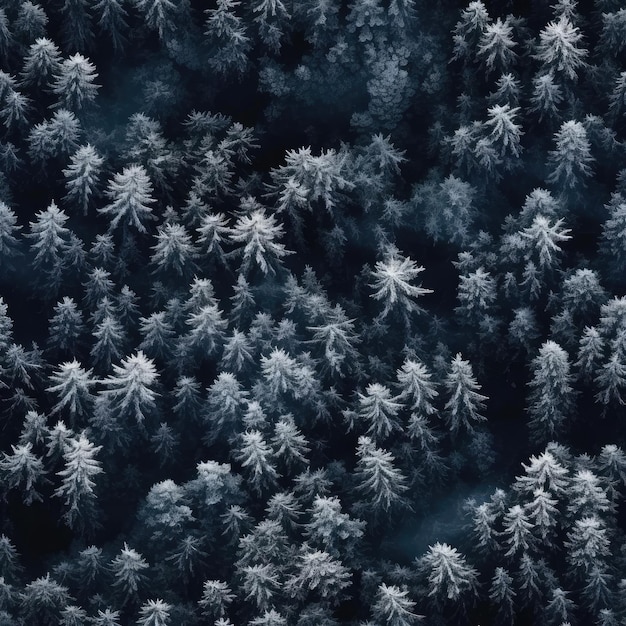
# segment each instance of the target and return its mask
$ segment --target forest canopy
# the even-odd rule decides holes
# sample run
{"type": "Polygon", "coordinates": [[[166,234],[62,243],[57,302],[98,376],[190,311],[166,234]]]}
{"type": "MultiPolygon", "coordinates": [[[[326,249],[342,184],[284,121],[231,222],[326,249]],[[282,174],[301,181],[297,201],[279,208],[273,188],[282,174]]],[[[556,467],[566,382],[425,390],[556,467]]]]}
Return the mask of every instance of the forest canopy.
{"type": "Polygon", "coordinates": [[[626,623],[626,276],[626,11],[619,0],[492,1],[356,0],[5,0],[0,5],[0,625],[197,626],[389,626],[486,624],[619,626],[626,623]]]}

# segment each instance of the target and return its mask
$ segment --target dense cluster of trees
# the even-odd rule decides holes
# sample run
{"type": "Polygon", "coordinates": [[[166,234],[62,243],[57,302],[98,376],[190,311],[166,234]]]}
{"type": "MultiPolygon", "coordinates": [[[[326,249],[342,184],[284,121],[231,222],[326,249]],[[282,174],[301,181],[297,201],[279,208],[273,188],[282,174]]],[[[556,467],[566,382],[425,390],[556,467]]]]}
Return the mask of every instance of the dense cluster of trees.
{"type": "Polygon", "coordinates": [[[52,3],[6,0],[0,14],[0,624],[92,625],[410,626],[414,624],[622,624],[626,619],[623,497],[626,486],[626,10],[616,1],[535,3],[516,9],[513,2],[390,0],[214,0],[68,0],[52,3]],[[461,502],[439,527],[436,511],[454,493],[461,502]],[[401,542],[408,528],[431,528],[428,541],[401,542]]]}

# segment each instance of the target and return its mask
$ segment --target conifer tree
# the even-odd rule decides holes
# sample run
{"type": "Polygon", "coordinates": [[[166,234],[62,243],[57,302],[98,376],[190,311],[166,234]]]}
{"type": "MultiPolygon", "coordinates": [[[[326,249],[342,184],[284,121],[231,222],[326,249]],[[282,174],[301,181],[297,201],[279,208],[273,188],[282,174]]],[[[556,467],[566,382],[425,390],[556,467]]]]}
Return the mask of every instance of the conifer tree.
{"type": "Polygon", "coordinates": [[[60,614],[62,610],[70,601],[70,596],[67,588],[51,578],[49,572],[27,584],[20,598],[20,614],[27,620],[32,623],[55,624],[60,622],[60,614]]]}
{"type": "Polygon", "coordinates": [[[30,249],[34,252],[33,269],[41,276],[40,281],[47,286],[46,291],[54,291],[60,286],[65,268],[65,252],[68,245],[70,231],[65,225],[69,217],[52,201],[46,209],[35,214],[36,222],[30,222],[30,233],[25,236],[33,241],[30,249]]]}
{"type": "Polygon", "coordinates": [[[172,0],[133,0],[134,4],[141,12],[145,21],[149,28],[157,31],[160,39],[164,39],[171,35],[176,29],[177,25],[177,21],[186,16],[190,9],[188,0],[183,0],[179,2],[175,2],[172,0]]]}
{"type": "Polygon", "coordinates": [[[149,568],[149,564],[145,560],[142,555],[125,543],[118,556],[117,554],[110,564],[110,568],[114,576],[113,586],[120,588],[125,602],[133,599],[137,597],[139,591],[144,585],[146,581],[146,575],[143,571],[149,568]]]}
{"type": "Polygon", "coordinates": [[[113,374],[109,376],[103,381],[107,387],[103,392],[112,402],[112,406],[117,410],[122,417],[132,416],[141,425],[147,416],[154,412],[156,408],[156,399],[157,395],[153,388],[156,384],[158,376],[153,361],[147,358],[140,350],[136,353],[122,360],[121,365],[113,365],[113,374]]]}
{"type": "Polygon", "coordinates": [[[63,33],[65,45],[73,51],[79,51],[84,50],[91,45],[93,35],[91,21],[91,15],[86,0],[64,0],[61,9],[62,18],[61,27],[63,33]]]}
{"type": "Polygon", "coordinates": [[[195,261],[197,254],[190,236],[182,225],[168,223],[158,229],[156,236],[156,242],[154,246],[151,261],[157,271],[167,274],[172,271],[182,278],[190,276],[197,268],[195,261]]]}
{"type": "Polygon", "coordinates": [[[418,560],[418,568],[426,576],[428,595],[436,605],[442,605],[448,602],[463,606],[478,593],[478,578],[476,570],[467,564],[465,557],[449,544],[438,542],[428,548],[428,552],[418,560]]]}
{"type": "Polygon", "coordinates": [[[353,519],[346,513],[342,513],[340,500],[333,496],[315,496],[310,513],[310,521],[304,525],[304,533],[308,543],[323,550],[336,557],[342,555],[346,558],[354,558],[357,554],[358,543],[364,532],[366,525],[361,519],[353,519]]]}
{"type": "Polygon", "coordinates": [[[76,53],[63,61],[51,89],[59,98],[57,106],[72,111],[79,111],[95,99],[100,86],[94,83],[98,75],[95,70],[95,66],[85,57],[81,53],[76,53]]]}
{"type": "Polygon", "coordinates": [[[20,84],[39,88],[46,87],[51,87],[54,77],[58,75],[61,67],[61,54],[59,49],[51,39],[44,37],[39,37],[31,44],[27,53],[24,59],[24,65],[20,77],[20,84]]]}
{"type": "Polygon", "coordinates": [[[549,159],[551,171],[546,181],[559,185],[563,190],[569,190],[583,184],[583,179],[592,175],[591,165],[595,160],[591,154],[591,148],[586,130],[582,123],[574,120],[569,120],[562,123],[561,128],[554,134],[555,149],[550,152],[549,159]]]}
{"type": "Polygon", "coordinates": [[[70,439],[64,455],[65,468],[57,473],[62,479],[62,484],[55,492],[56,496],[63,498],[68,509],[64,515],[65,520],[71,528],[83,530],[95,523],[94,511],[95,497],[93,477],[103,472],[101,464],[95,457],[102,447],[92,444],[83,432],[76,438],[70,439]]]}
{"type": "Polygon", "coordinates": [[[241,434],[241,444],[235,454],[235,459],[240,462],[247,472],[249,484],[253,491],[260,494],[276,487],[279,475],[274,466],[272,450],[267,443],[262,433],[257,430],[250,430],[241,434]]]}
{"type": "Polygon", "coordinates": [[[332,606],[338,605],[342,599],[342,591],[351,585],[351,573],[340,561],[333,558],[326,552],[318,550],[312,551],[305,546],[301,549],[296,567],[296,572],[285,581],[285,589],[292,598],[302,599],[313,593],[332,606]]]}
{"type": "Polygon", "coordinates": [[[355,472],[355,477],[357,481],[357,490],[364,496],[364,502],[371,504],[374,514],[386,513],[392,508],[406,505],[403,494],[407,489],[406,480],[402,473],[394,465],[395,460],[392,454],[383,449],[377,448],[369,437],[361,436],[358,441],[357,452],[358,461],[355,472]]]}
{"type": "Polygon", "coordinates": [[[32,452],[32,442],[17,446],[11,445],[11,454],[3,452],[0,461],[0,473],[3,477],[4,489],[20,489],[25,504],[30,504],[35,500],[42,500],[41,495],[36,491],[35,484],[44,480],[45,472],[42,460],[32,452]]]}
{"type": "Polygon", "coordinates": [[[378,261],[372,274],[374,281],[370,286],[375,290],[372,296],[375,300],[384,300],[384,307],[379,317],[383,319],[395,308],[399,309],[407,316],[412,313],[420,312],[424,310],[415,302],[416,298],[434,291],[410,283],[425,269],[421,266],[418,267],[414,261],[408,257],[401,256],[397,250],[392,249],[386,256],[383,261],[378,261]]]}
{"type": "Polygon", "coordinates": [[[281,585],[276,567],[270,563],[262,564],[249,565],[242,568],[242,586],[246,599],[254,602],[257,609],[262,610],[266,610],[271,604],[281,585]]]}
{"type": "Polygon", "coordinates": [[[403,405],[391,396],[391,392],[388,387],[378,383],[374,383],[367,386],[365,394],[358,393],[359,409],[359,418],[365,421],[368,427],[367,434],[377,440],[386,439],[394,430],[402,430],[397,418],[397,416],[403,405]]]}
{"type": "Polygon", "coordinates": [[[310,447],[305,437],[296,426],[292,415],[288,414],[283,416],[275,423],[274,430],[274,435],[271,441],[274,451],[275,456],[279,459],[290,469],[295,466],[308,464],[306,456],[310,451],[310,447]]]}
{"type": "Polygon", "coordinates": [[[538,354],[533,361],[533,377],[528,384],[530,388],[528,412],[530,417],[529,424],[532,435],[537,441],[544,442],[565,430],[567,418],[573,413],[575,393],[571,385],[572,379],[568,355],[556,342],[548,340],[541,347],[538,354]]]}
{"type": "Polygon", "coordinates": [[[67,199],[72,202],[86,215],[91,201],[96,194],[99,180],[104,159],[98,154],[93,146],[87,144],[77,150],[71,158],[69,166],[62,171],[66,179],[67,199]]]}
{"type": "Polygon", "coordinates": [[[124,33],[128,27],[126,19],[128,14],[124,6],[123,0],[97,0],[93,4],[95,15],[98,19],[97,23],[100,30],[107,33],[116,52],[120,52],[123,50],[126,40],[124,33]]]}
{"type": "Polygon", "coordinates": [[[207,17],[205,24],[206,28],[205,34],[214,51],[210,59],[210,65],[217,72],[224,75],[235,69],[239,74],[243,74],[248,64],[248,54],[252,47],[252,42],[246,31],[245,25],[242,18],[236,14],[237,8],[241,3],[236,0],[217,0],[216,7],[204,11],[207,17]]]}
{"type": "Polygon", "coordinates": [[[478,46],[487,26],[492,21],[482,0],[473,0],[461,13],[461,18],[457,23],[454,29],[453,42],[454,40],[454,58],[463,60],[467,63],[473,62],[478,46]]]}
{"type": "Polygon", "coordinates": [[[613,402],[623,405],[626,401],[622,396],[622,392],[626,387],[626,367],[623,362],[623,358],[619,351],[615,351],[610,356],[607,362],[600,367],[597,375],[594,380],[599,390],[596,395],[596,400],[606,406],[613,402]]]}
{"type": "Polygon", "coordinates": [[[246,335],[238,329],[234,329],[230,337],[226,337],[220,364],[225,369],[238,373],[244,370],[254,362],[253,349],[246,335]]]}
{"type": "Polygon", "coordinates": [[[48,18],[43,8],[38,4],[34,3],[29,0],[27,0],[21,4],[16,18],[13,24],[14,33],[23,44],[30,44],[36,39],[45,35],[48,18]]]}
{"type": "Polygon", "coordinates": [[[555,75],[551,72],[538,74],[533,81],[533,93],[530,99],[530,111],[539,115],[539,122],[546,118],[549,122],[558,120],[560,114],[559,107],[564,100],[563,91],[560,86],[555,80],[555,75]]]}
{"type": "Polygon", "coordinates": [[[484,408],[487,397],[478,392],[481,388],[474,377],[470,362],[462,359],[460,352],[452,361],[445,382],[445,386],[449,397],[444,410],[444,417],[452,433],[456,435],[461,429],[472,431],[475,423],[485,421],[485,417],[480,413],[484,408]]]}
{"type": "Polygon", "coordinates": [[[263,274],[274,274],[276,265],[280,265],[282,259],[293,252],[286,250],[284,244],[277,242],[284,234],[284,228],[278,223],[273,215],[267,215],[262,208],[253,211],[248,215],[240,216],[229,233],[229,238],[232,243],[244,244],[242,248],[237,249],[242,258],[240,272],[247,274],[254,266],[258,266],[263,274]]]}
{"type": "Polygon", "coordinates": [[[491,582],[489,593],[489,598],[497,605],[498,613],[503,622],[512,621],[515,611],[515,599],[516,593],[513,586],[513,579],[505,568],[497,567],[491,582]]]}
{"type": "Polygon", "coordinates": [[[565,492],[569,485],[568,470],[554,456],[550,451],[546,450],[538,456],[531,456],[530,461],[528,465],[522,464],[524,471],[524,475],[516,478],[515,489],[528,494],[533,494],[537,489],[541,489],[551,494],[560,496],[565,492]]]}
{"type": "Polygon", "coordinates": [[[14,211],[10,208],[4,202],[0,201],[0,273],[6,276],[10,272],[15,269],[15,263],[21,255],[20,244],[17,236],[22,227],[17,224],[17,217],[14,211]]]}
{"type": "Polygon", "coordinates": [[[477,51],[477,57],[486,65],[489,74],[493,70],[498,70],[502,72],[507,71],[512,63],[516,60],[517,55],[513,49],[516,44],[513,38],[513,29],[508,17],[504,21],[498,18],[493,22],[486,24],[481,35],[477,51]]]}
{"type": "Polygon", "coordinates": [[[418,615],[413,612],[415,608],[415,602],[408,597],[408,591],[406,588],[402,589],[395,585],[387,585],[383,582],[378,588],[376,596],[376,601],[372,608],[373,616],[382,623],[388,626],[410,626],[419,622],[424,617],[418,615]]]}
{"type": "Polygon", "coordinates": [[[169,359],[173,352],[176,333],[168,321],[166,312],[162,311],[150,314],[147,318],[142,317],[140,320],[140,332],[142,340],[138,347],[149,357],[156,359],[165,360],[169,359]]]}
{"type": "Polygon", "coordinates": [[[36,162],[44,164],[50,159],[68,156],[78,148],[79,140],[82,130],[80,123],[74,113],[65,109],[58,109],[50,119],[35,125],[31,130],[28,137],[28,154],[36,162]]]}
{"type": "Polygon", "coordinates": [[[147,233],[146,222],[156,219],[150,206],[155,201],[152,195],[152,184],[144,167],[140,165],[133,165],[124,168],[122,172],[115,174],[114,178],[109,181],[106,195],[112,200],[109,204],[97,210],[102,214],[112,216],[109,228],[111,231],[117,229],[120,225],[126,230],[130,225],[140,233],[147,233]]]}
{"type": "Polygon", "coordinates": [[[219,580],[206,580],[203,585],[202,597],[198,602],[203,615],[210,620],[215,620],[225,617],[227,607],[235,600],[235,596],[226,582],[219,580]]]}
{"type": "Polygon", "coordinates": [[[94,397],[89,388],[96,383],[92,377],[93,371],[84,369],[77,360],[73,359],[72,361],[62,363],[50,377],[50,382],[55,383],[46,389],[50,392],[55,393],[59,398],[52,411],[53,415],[65,408],[69,411],[71,419],[70,425],[74,428],[76,419],[86,415],[93,403],[94,397]]]}
{"type": "Polygon", "coordinates": [[[105,314],[102,320],[96,326],[92,333],[95,341],[90,351],[93,366],[99,370],[105,372],[109,371],[113,361],[120,359],[123,355],[126,342],[126,336],[120,323],[111,314],[105,314]]]}
{"type": "Polygon", "coordinates": [[[557,21],[553,21],[547,24],[540,34],[540,40],[534,56],[541,63],[544,72],[551,72],[567,81],[576,81],[578,71],[585,68],[586,64],[584,59],[589,52],[580,46],[583,37],[578,27],[574,26],[567,16],[562,15],[557,21]]]}
{"type": "Polygon", "coordinates": [[[503,526],[504,527],[505,543],[508,547],[507,556],[512,556],[520,551],[529,552],[534,545],[534,537],[532,533],[533,525],[529,520],[526,513],[521,505],[517,504],[509,508],[504,517],[503,526]]]}

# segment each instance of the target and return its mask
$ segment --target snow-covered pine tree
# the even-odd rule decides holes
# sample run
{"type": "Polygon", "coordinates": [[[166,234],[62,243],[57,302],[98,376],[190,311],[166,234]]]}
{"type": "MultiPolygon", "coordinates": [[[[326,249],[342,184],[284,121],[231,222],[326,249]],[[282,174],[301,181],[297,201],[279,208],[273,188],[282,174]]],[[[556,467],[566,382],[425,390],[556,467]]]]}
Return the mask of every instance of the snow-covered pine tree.
{"type": "Polygon", "coordinates": [[[249,430],[241,434],[241,444],[235,452],[234,457],[243,467],[248,477],[248,482],[251,489],[258,494],[266,493],[273,490],[277,485],[277,480],[279,476],[274,464],[273,454],[262,433],[257,430],[249,430]]]}
{"type": "MultiPolygon", "coordinates": [[[[52,87],[52,92],[58,96],[57,106],[75,112],[79,111],[95,100],[97,93],[100,86],[94,83],[98,75],[95,67],[88,58],[78,52],[63,61],[59,69],[52,87]]],[[[82,3],[82,0],[75,0],[82,3]]]]}
{"type": "Polygon", "coordinates": [[[484,410],[487,397],[479,393],[481,387],[475,379],[470,362],[463,359],[459,352],[452,360],[445,381],[445,385],[449,398],[444,408],[444,418],[452,434],[456,434],[461,430],[473,431],[474,423],[484,422],[486,418],[480,413],[484,410]]]}
{"type": "Polygon", "coordinates": [[[50,375],[49,381],[53,384],[46,389],[59,397],[58,402],[53,406],[52,414],[59,412],[65,409],[70,413],[70,424],[73,429],[77,419],[85,416],[93,405],[94,397],[90,389],[96,382],[92,377],[93,371],[84,369],[77,360],[73,360],[60,364],[54,373],[50,375]]]}
{"type": "Polygon", "coordinates": [[[24,86],[39,88],[51,88],[54,77],[58,75],[61,67],[61,54],[59,49],[55,43],[50,39],[45,37],[39,37],[30,46],[28,51],[24,58],[24,63],[22,71],[20,74],[20,84],[24,86]]]}
{"type": "Polygon", "coordinates": [[[455,548],[446,543],[436,543],[428,547],[428,552],[417,560],[418,570],[426,579],[427,594],[436,606],[442,606],[448,603],[453,603],[458,607],[462,607],[471,602],[476,596],[478,592],[478,572],[468,564],[464,556],[455,548]]]}
{"type": "Polygon", "coordinates": [[[121,550],[110,563],[110,569],[114,577],[113,586],[120,589],[124,603],[137,598],[140,590],[142,590],[147,581],[147,577],[144,571],[148,569],[149,565],[140,553],[128,546],[126,542],[121,550]]]}
{"type": "Polygon", "coordinates": [[[536,441],[545,442],[566,429],[566,422],[571,416],[575,406],[575,392],[572,386],[573,377],[570,371],[570,364],[568,354],[555,342],[549,339],[541,347],[538,354],[532,361],[533,377],[528,384],[530,388],[528,409],[530,430],[533,437],[536,441]]]}
{"type": "Polygon", "coordinates": [[[98,185],[104,160],[90,144],[86,144],[78,149],[71,157],[69,166],[63,171],[66,181],[66,199],[74,204],[81,210],[83,215],[87,215],[89,205],[98,192],[98,185]]]}
{"type": "Polygon", "coordinates": [[[548,182],[556,185],[564,191],[568,191],[584,184],[584,178],[591,176],[593,172],[591,166],[595,160],[591,153],[591,146],[584,125],[580,122],[573,120],[564,121],[554,136],[555,149],[551,151],[549,157],[550,173],[547,178],[548,182]]]}
{"type": "Polygon", "coordinates": [[[101,392],[108,397],[112,403],[112,407],[122,418],[133,417],[140,426],[146,418],[155,412],[157,394],[153,388],[157,384],[158,375],[153,361],[145,356],[143,352],[137,351],[136,353],[123,359],[120,365],[113,365],[113,374],[109,376],[103,381],[107,388],[101,392]]]}
{"type": "Polygon", "coordinates": [[[156,201],[152,196],[152,184],[144,167],[140,165],[131,165],[116,174],[113,179],[109,181],[106,194],[112,201],[107,205],[97,209],[101,214],[111,216],[111,221],[109,227],[111,231],[117,229],[120,225],[125,229],[131,226],[142,234],[147,232],[146,223],[156,219],[150,206],[156,201]]]}
{"type": "Polygon", "coordinates": [[[581,46],[583,36],[578,27],[574,26],[567,16],[562,15],[558,20],[549,22],[540,33],[539,40],[534,57],[540,62],[544,73],[552,72],[556,76],[566,81],[577,81],[578,71],[586,68],[585,58],[589,52],[581,46]]]}
{"type": "Polygon", "coordinates": [[[88,532],[97,522],[95,515],[95,484],[92,478],[103,472],[100,461],[95,458],[103,446],[95,446],[90,442],[84,432],[77,437],[69,439],[64,455],[65,468],[57,473],[62,479],[62,484],[55,492],[55,496],[63,498],[68,509],[63,516],[70,528],[81,532],[88,532]]]}
{"type": "Polygon", "coordinates": [[[395,459],[392,454],[385,450],[376,447],[374,443],[369,437],[361,436],[358,441],[357,452],[357,465],[355,471],[355,478],[357,482],[357,489],[363,498],[363,511],[371,511],[376,516],[382,513],[387,513],[393,508],[407,506],[403,493],[407,491],[406,479],[399,469],[394,466],[395,459]]]}

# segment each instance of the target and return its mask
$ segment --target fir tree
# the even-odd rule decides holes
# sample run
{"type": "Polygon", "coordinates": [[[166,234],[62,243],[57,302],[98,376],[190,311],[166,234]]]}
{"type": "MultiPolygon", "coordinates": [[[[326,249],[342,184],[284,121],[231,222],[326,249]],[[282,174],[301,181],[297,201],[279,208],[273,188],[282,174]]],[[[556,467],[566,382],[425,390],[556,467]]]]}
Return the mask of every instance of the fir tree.
{"type": "Polygon", "coordinates": [[[96,446],[88,440],[83,432],[79,437],[70,439],[64,455],[65,468],[57,473],[62,479],[62,485],[55,491],[55,495],[63,498],[68,509],[64,515],[65,520],[71,528],[83,529],[88,525],[93,525],[96,521],[94,515],[94,502],[95,498],[93,477],[102,472],[101,464],[95,457],[103,446],[96,446]]]}
{"type": "Polygon", "coordinates": [[[30,622],[48,624],[60,623],[60,612],[70,601],[70,596],[67,588],[50,577],[50,573],[46,574],[27,584],[20,598],[20,614],[30,622]]]}
{"type": "Polygon", "coordinates": [[[452,433],[456,435],[461,429],[473,431],[473,422],[483,422],[486,418],[479,413],[484,409],[484,403],[487,397],[479,393],[480,387],[473,375],[472,367],[469,361],[463,360],[460,352],[452,360],[445,384],[449,398],[445,406],[444,416],[452,433]]]}
{"type": "Polygon", "coordinates": [[[45,37],[40,37],[31,45],[24,59],[24,65],[20,77],[20,84],[39,88],[52,86],[53,77],[57,76],[61,68],[61,54],[59,49],[53,41],[45,37]]]}
{"type": "Polygon", "coordinates": [[[252,42],[246,32],[246,28],[242,19],[236,13],[236,9],[241,3],[236,0],[217,0],[217,7],[205,10],[207,18],[205,34],[214,49],[214,54],[211,55],[210,64],[212,68],[221,74],[227,74],[233,69],[242,75],[248,64],[248,54],[252,47],[252,42]]]}
{"type": "Polygon", "coordinates": [[[155,202],[152,196],[152,184],[144,167],[140,165],[132,165],[123,169],[122,173],[117,173],[109,183],[106,194],[112,201],[104,207],[98,209],[99,213],[112,216],[109,230],[113,230],[122,225],[126,230],[130,225],[140,233],[147,233],[145,222],[155,219],[150,205],[155,202]]]}
{"type": "Polygon", "coordinates": [[[394,465],[395,460],[392,454],[385,450],[376,447],[369,437],[361,436],[358,441],[357,454],[358,461],[355,472],[355,477],[357,481],[357,490],[372,507],[374,514],[386,513],[391,509],[398,506],[404,506],[406,503],[402,494],[407,490],[406,480],[402,473],[394,465]]]}
{"type": "Polygon", "coordinates": [[[465,557],[449,544],[437,542],[429,548],[427,553],[419,559],[418,564],[419,569],[427,579],[427,591],[429,596],[435,604],[440,605],[450,602],[462,606],[478,593],[478,578],[476,570],[467,564],[465,557]]]}
{"type": "Polygon", "coordinates": [[[332,606],[338,605],[342,599],[342,591],[351,585],[350,572],[340,561],[333,558],[326,552],[318,550],[312,551],[303,546],[298,557],[298,562],[296,566],[296,571],[285,583],[285,589],[292,598],[302,599],[313,593],[332,606]]]}
{"type": "Polygon", "coordinates": [[[541,347],[538,354],[533,361],[533,377],[528,384],[530,388],[528,413],[530,417],[529,424],[533,437],[540,442],[548,440],[565,429],[567,418],[571,416],[574,406],[575,393],[571,385],[572,379],[568,355],[556,342],[548,340],[541,347]]]}
{"type": "Polygon", "coordinates": [[[526,493],[531,494],[538,489],[544,490],[551,494],[559,496],[565,492],[569,485],[568,471],[554,456],[551,452],[546,450],[538,456],[531,456],[530,461],[528,465],[522,464],[525,474],[516,478],[515,488],[526,493]]]}
{"type": "Polygon", "coordinates": [[[508,549],[505,556],[512,556],[520,551],[529,552],[534,545],[534,537],[532,533],[533,523],[529,521],[523,507],[517,504],[509,509],[504,516],[503,525],[503,533],[505,537],[505,543],[508,549]]]}
{"type": "Polygon", "coordinates": [[[98,19],[97,23],[100,30],[107,33],[116,52],[121,52],[126,42],[124,32],[128,27],[126,19],[128,14],[124,6],[123,0],[98,0],[92,5],[98,19]]]}
{"type": "Polygon", "coordinates": [[[61,9],[61,13],[62,17],[61,26],[66,46],[72,50],[77,51],[86,49],[92,43],[93,35],[91,21],[91,15],[85,0],[64,0],[61,9]]]}
{"type": "Polygon", "coordinates": [[[45,472],[42,460],[32,452],[32,442],[17,446],[11,445],[12,453],[3,452],[0,461],[0,472],[3,477],[4,489],[20,489],[25,504],[30,504],[35,500],[43,500],[35,488],[35,484],[44,480],[45,472]]]}
{"type": "Polygon", "coordinates": [[[310,447],[306,439],[296,426],[292,415],[288,414],[283,416],[275,423],[274,430],[274,435],[271,441],[274,451],[275,456],[279,459],[290,469],[298,465],[307,465],[307,460],[306,455],[310,452],[310,447]]]}
{"type": "Polygon", "coordinates": [[[256,565],[250,565],[242,568],[243,590],[246,595],[246,599],[253,601],[259,610],[265,610],[270,606],[281,585],[276,567],[271,564],[258,564],[256,565]]]}
{"type": "Polygon", "coordinates": [[[539,115],[539,122],[545,118],[549,121],[554,121],[558,120],[560,114],[559,107],[564,100],[563,91],[559,85],[555,80],[555,75],[551,72],[538,74],[533,81],[533,93],[530,99],[530,111],[539,115]]]}
{"type": "Polygon", "coordinates": [[[89,388],[96,383],[92,377],[93,371],[84,369],[79,362],[75,359],[71,361],[62,363],[50,377],[50,382],[55,383],[46,389],[60,398],[53,408],[52,413],[58,412],[65,408],[69,411],[71,418],[71,424],[74,428],[76,418],[86,415],[93,403],[94,397],[89,388]]]}
{"type": "Polygon", "coordinates": [[[378,383],[374,383],[367,386],[365,394],[358,393],[359,409],[359,418],[365,421],[368,426],[367,430],[367,434],[377,440],[385,439],[389,437],[392,432],[401,429],[397,416],[403,405],[391,396],[391,392],[388,387],[378,383]]]}
{"type": "Polygon", "coordinates": [[[35,222],[30,222],[30,233],[25,236],[33,241],[30,248],[34,253],[32,264],[34,270],[42,276],[41,280],[47,285],[46,291],[56,290],[60,286],[65,268],[65,253],[68,243],[70,232],[65,225],[68,219],[67,215],[52,201],[46,209],[37,213],[35,222]]]}
{"type": "Polygon", "coordinates": [[[416,265],[414,261],[408,257],[403,257],[395,250],[391,250],[382,261],[378,261],[372,274],[374,281],[370,286],[375,290],[372,296],[375,300],[384,300],[384,307],[379,317],[383,319],[395,308],[399,309],[407,316],[412,313],[420,312],[424,310],[414,301],[419,297],[426,294],[433,293],[433,291],[410,283],[425,269],[416,265]]]}
{"type": "Polygon", "coordinates": [[[156,242],[154,246],[151,261],[157,271],[166,274],[171,271],[182,278],[189,277],[197,267],[194,261],[197,255],[190,236],[182,225],[168,223],[158,229],[156,236],[156,242]]]}
{"type": "Polygon", "coordinates": [[[38,4],[34,3],[29,0],[25,0],[19,8],[17,16],[13,25],[13,30],[19,40],[24,44],[30,44],[35,40],[45,35],[48,18],[43,8],[38,4]]]}
{"type": "Polygon", "coordinates": [[[373,616],[382,623],[388,626],[411,626],[424,617],[418,615],[413,612],[415,608],[415,602],[408,597],[408,591],[406,588],[402,589],[394,585],[387,586],[384,582],[379,587],[376,596],[376,601],[372,608],[373,616]]]}
{"type": "Polygon", "coordinates": [[[113,586],[120,588],[125,602],[137,597],[139,591],[144,585],[146,581],[146,575],[142,572],[150,567],[142,555],[125,543],[124,546],[118,555],[114,558],[110,564],[110,568],[114,576],[113,586]]]}
{"type": "Polygon", "coordinates": [[[546,72],[552,71],[555,75],[560,76],[569,81],[575,81],[579,70],[584,69],[586,65],[584,60],[588,53],[586,49],[579,47],[583,36],[580,32],[579,28],[574,26],[566,16],[561,16],[557,21],[553,21],[547,24],[540,34],[540,40],[536,50],[535,58],[542,64],[542,68],[546,72]]]}
{"type": "Polygon", "coordinates": [[[79,111],[95,99],[99,86],[93,82],[98,76],[92,63],[80,53],[76,53],[63,61],[51,89],[59,98],[57,106],[72,111],[79,111]]]}
{"type": "Polygon", "coordinates": [[[175,2],[171,0],[133,0],[134,3],[141,12],[145,21],[149,28],[157,31],[160,38],[163,39],[171,35],[176,29],[176,24],[179,19],[189,12],[189,2],[185,0],[181,2],[175,2]]]}
{"type": "Polygon", "coordinates": [[[97,195],[97,188],[104,159],[98,154],[93,146],[87,144],[77,150],[75,154],[71,157],[70,164],[63,172],[66,179],[67,199],[76,205],[82,210],[83,216],[87,214],[89,206],[93,196],[97,195]]]}
{"type": "Polygon", "coordinates": [[[198,602],[203,615],[210,620],[215,620],[225,617],[227,608],[234,600],[235,596],[226,582],[219,580],[208,580],[203,583],[203,590],[201,599],[198,602]]]}
{"type": "Polygon", "coordinates": [[[148,358],[139,350],[133,355],[123,359],[121,365],[113,365],[113,374],[103,381],[107,387],[103,392],[112,402],[112,406],[117,410],[122,417],[133,416],[138,424],[142,424],[147,416],[155,411],[157,394],[152,387],[156,385],[158,376],[153,361],[148,358]]]}
{"type": "Polygon", "coordinates": [[[232,243],[244,244],[243,249],[239,248],[238,252],[242,257],[240,271],[246,275],[254,265],[259,267],[263,274],[275,273],[275,266],[280,264],[282,258],[292,253],[285,249],[284,245],[275,240],[281,238],[284,232],[283,227],[278,223],[273,215],[266,215],[263,209],[256,209],[249,215],[240,216],[228,235],[232,243]]]}
{"type": "Polygon", "coordinates": [[[241,444],[235,454],[235,459],[240,462],[247,472],[248,477],[248,481],[252,490],[259,494],[275,488],[279,475],[274,466],[271,449],[265,440],[262,433],[256,430],[253,430],[242,433],[241,438],[241,444]]]}
{"type": "Polygon", "coordinates": [[[109,371],[113,361],[120,359],[123,355],[126,342],[126,336],[120,323],[111,314],[105,314],[101,322],[98,323],[92,333],[95,341],[90,351],[93,366],[99,370],[105,372],[109,371]]]}
{"type": "Polygon", "coordinates": [[[15,263],[20,257],[22,253],[20,249],[21,246],[17,236],[22,227],[17,224],[17,217],[14,211],[7,206],[4,202],[0,201],[0,270],[5,276],[15,269],[15,263]]]}
{"type": "Polygon", "coordinates": [[[551,168],[547,181],[558,185],[565,190],[569,190],[583,184],[583,179],[592,175],[591,165],[594,161],[590,144],[585,127],[578,121],[570,120],[564,122],[554,136],[556,147],[550,152],[549,161],[551,168]]]}

